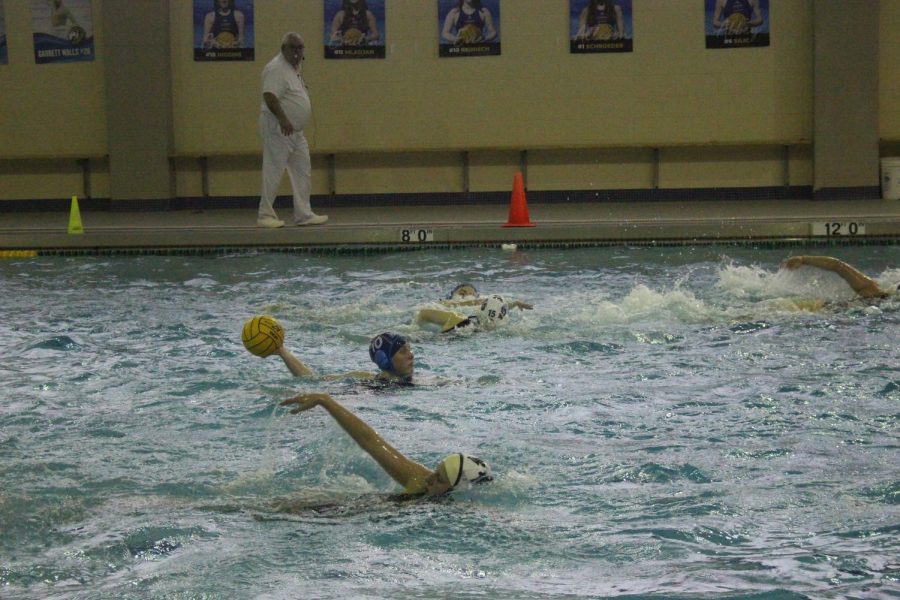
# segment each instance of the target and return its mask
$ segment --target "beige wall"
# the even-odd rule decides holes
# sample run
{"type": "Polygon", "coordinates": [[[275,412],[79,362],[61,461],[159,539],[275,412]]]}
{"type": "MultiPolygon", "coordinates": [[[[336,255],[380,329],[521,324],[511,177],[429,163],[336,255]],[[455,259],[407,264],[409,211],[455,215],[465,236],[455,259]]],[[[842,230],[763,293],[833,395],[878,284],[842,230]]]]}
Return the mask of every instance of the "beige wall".
{"type": "MultiPolygon", "coordinates": [[[[192,60],[191,2],[170,1],[174,151],[179,154],[258,153],[259,73],[289,28],[305,35],[308,48],[303,70],[314,104],[314,118],[307,134],[315,152],[337,152],[335,182],[338,193],[461,191],[460,150],[471,148],[469,187],[474,191],[508,189],[522,150],[529,149],[528,184],[533,189],[605,189],[650,187],[652,180],[651,151],[640,148],[661,145],[660,187],[772,186],[782,184],[781,141],[812,138],[813,86],[812,0],[772,0],[771,7],[772,46],[729,51],[704,49],[702,1],[696,0],[634,0],[634,53],[572,56],[569,52],[565,0],[508,0],[502,3],[502,56],[445,60],[437,57],[437,3],[432,0],[391,0],[387,4],[387,58],[383,60],[324,60],[321,1],[263,0],[256,1],[256,61],[204,63],[192,60]],[[727,148],[691,147],[709,142],[729,142],[727,148]],[[621,147],[603,150],[585,148],[595,144],[621,147]]],[[[5,1],[11,64],[0,67],[0,111],[9,117],[0,121],[0,156],[63,153],[106,154],[105,85],[116,85],[103,79],[104,35],[98,17],[103,0],[94,0],[97,55],[95,62],[66,65],[34,65],[31,56],[30,13],[28,2],[5,1]]],[[[880,130],[882,138],[900,138],[900,0],[881,0],[880,36],[880,130]]],[[[80,172],[65,164],[65,173],[22,173],[22,163],[0,162],[0,199],[67,197],[80,182],[80,172]]],[[[258,157],[210,159],[210,195],[246,196],[259,193],[258,157]]],[[[176,195],[200,195],[200,176],[193,159],[178,160],[176,195]]],[[[812,183],[812,155],[806,148],[791,153],[790,183],[797,186],[812,183]]],[[[329,192],[325,158],[314,160],[314,193],[329,192]]],[[[102,167],[93,180],[95,197],[109,194],[102,167]]]]}
{"type": "MultiPolygon", "coordinates": [[[[107,154],[103,31],[95,10],[94,19],[96,58],[92,62],[38,65],[34,64],[30,1],[5,1],[4,5],[6,32],[8,40],[9,64],[0,66],[0,139],[0,200],[23,198],[64,198],[80,192],[82,184],[81,170],[72,160],[61,163],[31,162],[3,162],[2,157],[59,155],[102,156],[107,154]]],[[[93,176],[92,185],[95,195],[104,196],[109,192],[102,164],[101,171],[93,176]]]]}
{"type": "Polygon", "coordinates": [[[879,132],[882,139],[900,142],[900,74],[900,26],[900,0],[881,0],[880,6],[879,39],[880,44],[879,53],[879,132]]]}

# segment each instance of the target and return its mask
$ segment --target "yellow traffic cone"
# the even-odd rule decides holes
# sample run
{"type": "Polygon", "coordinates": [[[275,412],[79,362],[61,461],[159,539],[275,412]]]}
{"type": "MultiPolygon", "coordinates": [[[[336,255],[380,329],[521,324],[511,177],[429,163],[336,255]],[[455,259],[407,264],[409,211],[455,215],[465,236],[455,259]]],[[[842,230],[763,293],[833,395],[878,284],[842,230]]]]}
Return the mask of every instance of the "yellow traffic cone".
{"type": "Polygon", "coordinates": [[[68,234],[83,234],[84,230],[80,214],[77,198],[77,196],[72,196],[69,220],[68,225],[68,234]]]}

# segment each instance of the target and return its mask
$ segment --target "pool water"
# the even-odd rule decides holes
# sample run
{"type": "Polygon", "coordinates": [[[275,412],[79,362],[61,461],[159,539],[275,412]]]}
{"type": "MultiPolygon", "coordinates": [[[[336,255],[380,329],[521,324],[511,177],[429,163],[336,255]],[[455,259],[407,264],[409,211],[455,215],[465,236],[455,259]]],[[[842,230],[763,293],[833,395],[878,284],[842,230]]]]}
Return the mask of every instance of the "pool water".
{"type": "Polygon", "coordinates": [[[7,598],[775,598],[900,598],[900,297],[863,305],[837,277],[816,270],[778,271],[789,254],[831,254],[850,262],[885,285],[900,281],[900,245],[803,246],[604,247],[507,252],[492,248],[364,254],[238,254],[230,256],[43,257],[0,261],[3,354],[0,375],[0,597],[7,598]],[[320,409],[290,416],[276,403],[301,391],[327,390],[411,458],[431,467],[450,451],[468,452],[492,463],[495,481],[439,499],[397,503],[387,496],[400,488],[320,409]],[[261,360],[244,351],[238,335],[245,318],[270,313],[285,326],[287,346],[320,375],[374,368],[366,354],[369,337],[389,328],[411,337],[421,386],[382,389],[348,380],[294,380],[277,357],[261,360]],[[445,336],[414,323],[415,310],[439,298],[460,281],[535,304],[497,331],[445,336]]]}

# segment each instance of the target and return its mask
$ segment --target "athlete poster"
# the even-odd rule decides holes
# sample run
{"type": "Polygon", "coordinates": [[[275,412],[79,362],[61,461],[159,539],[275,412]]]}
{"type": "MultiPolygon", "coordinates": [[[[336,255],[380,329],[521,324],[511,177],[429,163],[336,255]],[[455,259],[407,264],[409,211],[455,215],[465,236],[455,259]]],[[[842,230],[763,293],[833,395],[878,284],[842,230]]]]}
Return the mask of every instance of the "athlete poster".
{"type": "Polygon", "coordinates": [[[705,0],[705,18],[706,48],[714,49],[769,46],[770,41],[769,18],[769,0],[705,0]]]}
{"type": "Polygon", "coordinates": [[[501,55],[500,32],[500,0],[438,0],[439,38],[439,57],[450,57],[501,55]]]}
{"type": "Polygon", "coordinates": [[[324,0],[324,21],[325,59],[350,59],[385,58],[385,0],[324,0]]]}
{"type": "Polygon", "coordinates": [[[570,30],[570,53],[594,53],[633,52],[632,17],[632,0],[570,0],[569,12],[570,30]]]}
{"type": "Polygon", "coordinates": [[[0,65],[4,65],[8,64],[8,54],[5,21],[5,13],[3,4],[3,0],[0,0],[0,65]]]}
{"type": "Polygon", "coordinates": [[[253,0],[193,0],[194,61],[253,61],[255,57],[254,46],[254,23],[253,0]]]}
{"type": "Polygon", "coordinates": [[[93,61],[95,56],[93,32],[91,0],[31,0],[33,39],[35,60],[36,64],[68,62],[93,61]]]}

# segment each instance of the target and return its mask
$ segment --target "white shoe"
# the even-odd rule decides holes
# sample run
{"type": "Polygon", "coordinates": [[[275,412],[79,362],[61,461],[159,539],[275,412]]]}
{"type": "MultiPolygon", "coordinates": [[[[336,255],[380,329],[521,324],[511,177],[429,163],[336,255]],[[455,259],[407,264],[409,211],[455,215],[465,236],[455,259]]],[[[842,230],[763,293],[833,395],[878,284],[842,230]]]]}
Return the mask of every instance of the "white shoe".
{"type": "Polygon", "coordinates": [[[276,218],[268,217],[262,217],[258,219],[257,224],[258,227],[269,228],[279,228],[284,227],[285,222],[276,218]]]}
{"type": "Polygon", "coordinates": [[[298,226],[311,225],[315,225],[322,224],[328,221],[328,215],[314,215],[309,218],[303,221],[298,221],[294,224],[298,226]]]}

